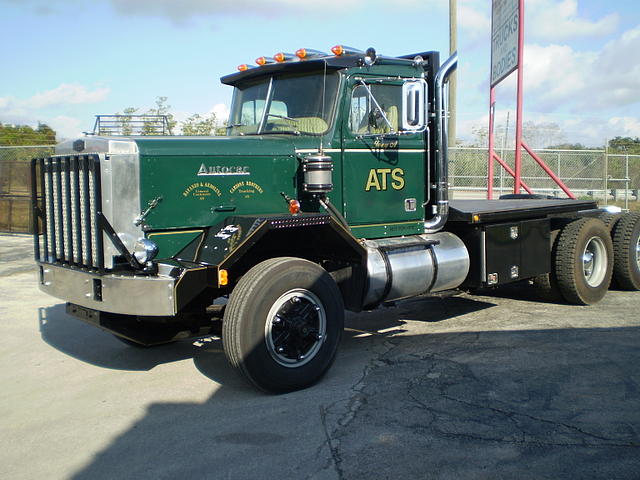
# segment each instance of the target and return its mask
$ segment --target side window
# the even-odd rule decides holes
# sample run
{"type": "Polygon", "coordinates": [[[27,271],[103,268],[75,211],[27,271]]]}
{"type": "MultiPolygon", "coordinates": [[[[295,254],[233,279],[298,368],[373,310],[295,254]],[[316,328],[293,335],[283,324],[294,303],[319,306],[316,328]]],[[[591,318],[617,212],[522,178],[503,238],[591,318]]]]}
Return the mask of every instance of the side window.
{"type": "Polygon", "coordinates": [[[374,134],[398,132],[402,105],[402,85],[370,84],[364,85],[360,84],[354,88],[351,100],[349,125],[352,132],[358,134],[374,134]]]}

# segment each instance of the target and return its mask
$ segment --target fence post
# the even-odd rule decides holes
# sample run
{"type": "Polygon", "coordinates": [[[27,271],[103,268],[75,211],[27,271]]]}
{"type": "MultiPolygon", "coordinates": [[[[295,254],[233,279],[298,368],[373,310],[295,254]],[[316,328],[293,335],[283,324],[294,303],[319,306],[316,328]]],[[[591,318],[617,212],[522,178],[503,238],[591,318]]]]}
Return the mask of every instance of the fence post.
{"type": "Polygon", "coordinates": [[[628,150],[625,146],[625,154],[626,152],[625,159],[625,210],[629,211],[629,184],[630,180],[629,175],[629,157],[628,150]]]}
{"type": "Polygon", "coordinates": [[[608,144],[608,140],[605,148],[604,159],[604,175],[603,173],[604,181],[604,198],[605,206],[608,205],[608,196],[609,192],[608,187],[608,157],[609,153],[608,152],[609,149],[608,144]]]}

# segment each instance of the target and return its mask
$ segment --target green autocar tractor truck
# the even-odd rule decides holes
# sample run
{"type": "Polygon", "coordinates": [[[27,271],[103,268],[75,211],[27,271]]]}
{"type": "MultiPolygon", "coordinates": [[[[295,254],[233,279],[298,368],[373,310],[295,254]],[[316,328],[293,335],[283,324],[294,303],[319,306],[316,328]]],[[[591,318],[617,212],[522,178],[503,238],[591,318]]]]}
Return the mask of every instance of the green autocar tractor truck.
{"type": "Polygon", "coordinates": [[[301,49],[295,57],[281,54],[221,79],[235,88],[226,137],[139,136],[125,137],[90,135],[58,145],[55,156],[33,160],[35,256],[39,266],[41,290],[67,301],[67,312],[137,345],[151,345],[213,333],[221,336],[227,360],[261,390],[280,392],[303,388],[316,382],[333,363],[343,328],[344,308],[358,312],[384,303],[432,292],[489,287],[531,278],[547,295],[578,304],[590,304],[603,298],[613,277],[621,288],[640,289],[640,219],[634,214],[611,216],[600,211],[594,202],[517,196],[512,199],[449,201],[445,85],[458,60],[455,55],[441,65],[435,51],[392,58],[340,47],[328,55],[301,49]]]}

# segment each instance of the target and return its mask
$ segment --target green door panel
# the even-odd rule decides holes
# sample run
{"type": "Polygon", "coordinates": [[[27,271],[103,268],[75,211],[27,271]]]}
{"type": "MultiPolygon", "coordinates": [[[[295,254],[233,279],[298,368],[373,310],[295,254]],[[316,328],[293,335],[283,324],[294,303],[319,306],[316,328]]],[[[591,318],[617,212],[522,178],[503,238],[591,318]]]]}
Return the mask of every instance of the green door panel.
{"type": "Polygon", "coordinates": [[[402,117],[401,82],[390,80],[388,85],[378,80],[376,84],[379,91],[378,104],[385,113],[386,120],[374,112],[376,105],[368,100],[368,95],[356,81],[351,81],[343,108],[343,148],[342,152],[343,206],[344,214],[355,235],[366,238],[421,233],[424,216],[425,187],[427,183],[425,135],[421,133],[401,134],[384,131],[390,122],[394,130],[398,128],[398,123],[402,117]]]}

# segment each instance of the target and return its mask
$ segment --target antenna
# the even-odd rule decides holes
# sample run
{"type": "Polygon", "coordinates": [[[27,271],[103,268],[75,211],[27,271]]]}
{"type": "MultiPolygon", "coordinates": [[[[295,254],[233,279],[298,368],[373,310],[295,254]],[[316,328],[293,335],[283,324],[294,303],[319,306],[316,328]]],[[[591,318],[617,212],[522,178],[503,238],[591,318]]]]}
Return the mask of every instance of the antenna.
{"type": "MultiPolygon", "coordinates": [[[[326,59],[323,59],[323,76],[322,95],[321,99],[322,103],[321,108],[321,117],[324,121],[325,107],[325,101],[326,83],[327,63],[326,59]]],[[[322,154],[323,152],[323,136],[321,133],[320,138],[319,153],[322,154]]]]}

